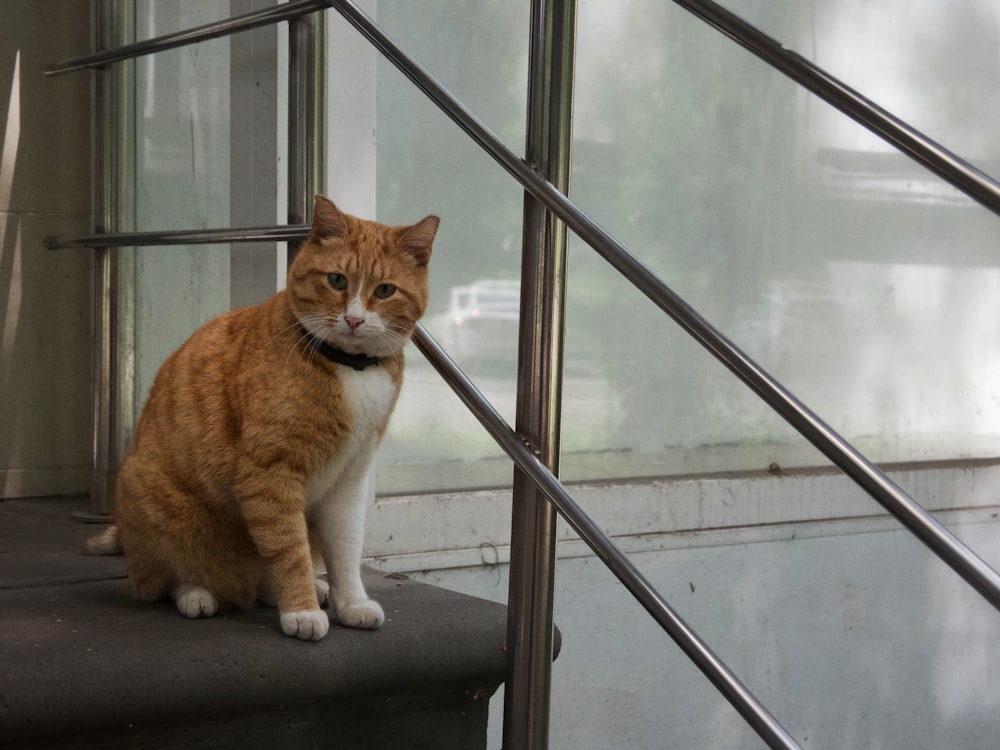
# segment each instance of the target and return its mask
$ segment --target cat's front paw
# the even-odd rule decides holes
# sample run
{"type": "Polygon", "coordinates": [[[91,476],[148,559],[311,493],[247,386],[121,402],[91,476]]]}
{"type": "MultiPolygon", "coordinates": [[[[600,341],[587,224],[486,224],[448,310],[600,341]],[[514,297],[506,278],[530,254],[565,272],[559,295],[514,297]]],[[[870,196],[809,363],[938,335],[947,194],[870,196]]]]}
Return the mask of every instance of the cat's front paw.
{"type": "Polygon", "coordinates": [[[378,629],[385,623],[385,616],[381,606],[373,600],[370,599],[347,605],[337,611],[337,618],[341,624],[348,627],[368,629],[378,629]]]}
{"type": "Polygon", "coordinates": [[[173,595],[177,608],[182,615],[193,619],[213,616],[219,609],[218,599],[210,592],[203,587],[192,584],[181,584],[175,590],[173,595]]]}
{"type": "Polygon", "coordinates": [[[329,617],[321,610],[294,611],[281,614],[280,619],[281,627],[284,634],[293,637],[304,640],[318,641],[325,637],[329,629],[329,617]]]}

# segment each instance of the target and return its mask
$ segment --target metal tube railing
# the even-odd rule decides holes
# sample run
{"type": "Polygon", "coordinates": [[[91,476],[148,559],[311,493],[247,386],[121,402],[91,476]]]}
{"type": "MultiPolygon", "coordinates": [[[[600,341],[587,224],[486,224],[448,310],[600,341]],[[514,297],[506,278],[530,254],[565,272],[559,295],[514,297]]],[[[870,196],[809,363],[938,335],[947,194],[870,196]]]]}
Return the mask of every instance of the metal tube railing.
{"type": "MultiPolygon", "coordinates": [[[[557,513],[528,475],[514,468],[507,640],[507,688],[504,694],[503,746],[509,750],[544,750],[548,745],[553,643],[553,619],[557,513]]],[[[539,460],[557,475],[560,449],[562,370],[564,338],[567,233],[565,226],[527,192],[524,201],[523,244],[516,419],[516,431],[533,445],[539,460]]],[[[569,186],[576,0],[533,0],[531,8],[525,157],[565,193],[569,186]]]]}
{"type": "MultiPolygon", "coordinates": [[[[125,453],[134,415],[134,297],[130,284],[120,283],[133,275],[134,259],[132,253],[119,253],[117,246],[95,242],[94,310],[95,354],[93,368],[93,416],[89,511],[74,514],[80,520],[107,520],[113,509],[115,487],[119,465],[125,453]]],[[[133,71],[131,66],[119,66],[113,70],[98,70],[93,82],[92,117],[97,124],[92,131],[93,160],[94,164],[92,219],[94,226],[104,233],[114,232],[131,226],[131,191],[121,190],[121,175],[130,168],[133,136],[133,71]]],[[[131,40],[134,21],[129,6],[106,2],[94,4],[94,40],[96,48],[113,48],[131,40]]]]}
{"type": "MultiPolygon", "coordinates": [[[[120,456],[116,449],[113,413],[115,366],[117,348],[115,322],[117,318],[116,294],[119,287],[117,253],[103,242],[88,246],[95,248],[94,299],[94,315],[95,355],[93,365],[93,414],[91,468],[89,488],[90,513],[94,518],[109,517],[113,509],[115,477],[120,456]]],[[[113,230],[116,222],[117,207],[112,189],[118,182],[108,173],[116,170],[108,164],[112,156],[118,152],[108,142],[118,118],[114,108],[117,103],[116,92],[107,77],[98,76],[94,82],[91,117],[103,127],[93,129],[92,140],[94,167],[92,199],[92,221],[105,231],[113,230]]],[[[111,45],[120,25],[116,14],[100,16],[95,4],[94,41],[98,48],[111,45]]]]}
{"type": "MultiPolygon", "coordinates": [[[[926,511],[686,303],[567,198],[564,185],[558,185],[532,165],[516,156],[418,65],[406,56],[348,0],[302,0],[263,11],[52,66],[45,72],[52,74],[93,67],[274,22],[333,6],[523,186],[533,198],[560,219],[733,372],[994,605],[1000,609],[1000,577],[926,511]]],[[[542,450],[511,429],[420,326],[413,337],[416,344],[526,476],[539,488],[583,539],[769,745],[776,748],[798,748],[794,740],[683,621],[595,523],[579,507],[543,460],[542,450]]],[[[1000,214],[1000,186],[996,182],[737,17],[708,0],[675,0],[983,204],[1000,214]]],[[[281,231],[290,242],[304,235],[304,224],[287,227],[166,233],[98,234],[75,240],[49,239],[48,247],[111,247],[115,237],[124,245],[212,242],[228,231],[233,241],[255,241],[281,231]]]]}
{"type": "Polygon", "coordinates": [[[267,241],[282,242],[295,242],[308,236],[309,224],[294,224],[285,226],[156,231],[123,233],[95,234],[74,238],[64,238],[56,236],[48,236],[43,239],[44,246],[51,250],[80,248],[148,246],[168,246],[202,244],[218,244],[267,241]]]}
{"type": "Polygon", "coordinates": [[[1000,610],[1000,576],[897,485],[719,331],[643,264],[618,243],[533,167],[514,154],[492,132],[422,68],[404,54],[370,19],[347,0],[336,0],[333,6],[483,149],[572,230],[738,377],[963,578],[996,608],[1000,610]]]}
{"type": "Polygon", "coordinates": [[[48,76],[105,66],[109,64],[213,39],[299,17],[329,7],[331,0],[295,0],[283,4],[146,40],[120,46],[45,66],[43,73],[48,76]]]}
{"type": "Polygon", "coordinates": [[[994,213],[1000,214],[1000,183],[862,95],[824,70],[712,0],[673,0],[678,4],[741,45],[746,49],[882,138],[994,213]]]}
{"type": "Polygon", "coordinates": [[[514,431],[422,326],[418,325],[413,337],[414,343],[504,451],[547,497],[578,535],[614,574],[757,733],[772,748],[797,749],[799,745],[735,675],[680,617],[594,520],[590,518],[536,453],[535,447],[514,431]]]}
{"type": "MultiPolygon", "coordinates": [[[[314,14],[292,20],[289,27],[288,114],[288,129],[287,222],[292,225],[306,222],[310,218],[315,196],[325,192],[326,119],[326,14],[314,14]]],[[[290,266],[300,243],[294,241],[289,243],[287,261],[290,266]]]]}

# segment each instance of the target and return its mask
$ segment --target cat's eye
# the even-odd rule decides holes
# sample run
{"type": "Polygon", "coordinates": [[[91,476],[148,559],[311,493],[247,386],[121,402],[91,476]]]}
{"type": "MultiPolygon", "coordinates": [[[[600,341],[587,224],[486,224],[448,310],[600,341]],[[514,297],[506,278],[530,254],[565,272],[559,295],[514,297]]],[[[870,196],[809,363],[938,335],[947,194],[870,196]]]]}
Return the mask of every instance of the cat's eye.
{"type": "Polygon", "coordinates": [[[330,273],[328,276],[328,282],[333,289],[340,291],[347,289],[348,283],[347,278],[343,274],[337,273],[330,273]]]}
{"type": "Polygon", "coordinates": [[[385,299],[392,296],[398,288],[392,284],[384,283],[379,285],[374,289],[374,296],[380,299],[385,299]]]}

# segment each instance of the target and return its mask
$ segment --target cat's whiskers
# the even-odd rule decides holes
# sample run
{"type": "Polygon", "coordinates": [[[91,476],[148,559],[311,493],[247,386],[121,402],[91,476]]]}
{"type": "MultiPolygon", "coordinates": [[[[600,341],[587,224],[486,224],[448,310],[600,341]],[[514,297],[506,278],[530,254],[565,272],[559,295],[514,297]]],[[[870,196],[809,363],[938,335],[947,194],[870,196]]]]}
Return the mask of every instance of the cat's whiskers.
{"type": "MultiPolygon", "coordinates": [[[[303,315],[295,322],[286,327],[281,333],[296,329],[300,334],[293,344],[285,360],[284,375],[287,376],[288,366],[292,356],[299,350],[300,345],[304,346],[307,362],[313,363],[320,352],[310,339],[314,337],[325,339],[325,334],[335,328],[339,318],[339,314],[326,312],[316,312],[303,315]]],[[[411,327],[391,321],[374,319],[366,328],[364,336],[382,356],[401,351],[410,338],[411,327]]]]}
{"type": "Polygon", "coordinates": [[[406,328],[397,324],[390,323],[385,325],[379,333],[378,336],[380,342],[387,342],[397,350],[403,347],[409,341],[410,335],[410,331],[406,328]]]}
{"type": "Polygon", "coordinates": [[[325,324],[325,316],[318,313],[315,313],[304,316],[302,320],[291,324],[281,331],[282,334],[286,331],[298,329],[301,334],[294,342],[286,357],[283,375],[287,375],[288,366],[292,356],[301,344],[305,346],[307,362],[312,363],[317,353],[316,347],[312,345],[310,339],[311,335],[308,331],[307,324],[313,324],[317,323],[325,324]]]}

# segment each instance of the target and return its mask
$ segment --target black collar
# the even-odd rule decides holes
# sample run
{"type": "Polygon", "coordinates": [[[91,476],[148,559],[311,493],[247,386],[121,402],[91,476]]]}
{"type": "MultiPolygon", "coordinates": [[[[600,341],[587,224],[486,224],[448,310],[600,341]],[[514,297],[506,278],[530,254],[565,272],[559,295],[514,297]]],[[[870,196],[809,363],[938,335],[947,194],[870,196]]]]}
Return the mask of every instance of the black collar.
{"type": "Polygon", "coordinates": [[[357,371],[362,371],[370,366],[376,366],[380,364],[380,358],[361,354],[354,354],[343,351],[332,346],[323,340],[314,336],[303,328],[301,328],[309,348],[320,353],[330,361],[348,366],[357,371]]]}

